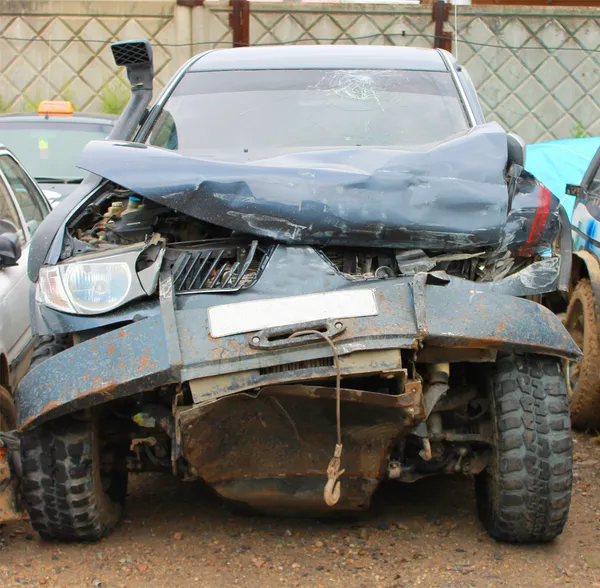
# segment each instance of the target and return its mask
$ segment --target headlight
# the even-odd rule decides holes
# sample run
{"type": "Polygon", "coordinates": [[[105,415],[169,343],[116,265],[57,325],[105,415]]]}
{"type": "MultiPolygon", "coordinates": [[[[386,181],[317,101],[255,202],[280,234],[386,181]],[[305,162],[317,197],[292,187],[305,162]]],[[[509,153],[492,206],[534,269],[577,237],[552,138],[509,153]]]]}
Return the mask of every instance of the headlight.
{"type": "Polygon", "coordinates": [[[117,307],[124,302],[131,288],[132,278],[131,271],[127,263],[120,262],[116,263],[77,263],[64,267],[63,278],[64,286],[76,308],[92,313],[104,312],[117,307]]]}
{"type": "Polygon", "coordinates": [[[88,315],[104,313],[114,309],[127,302],[150,293],[145,291],[141,284],[135,269],[137,259],[144,248],[138,246],[133,250],[115,255],[97,254],[83,256],[77,261],[71,261],[51,267],[43,267],[40,272],[36,295],[37,302],[63,312],[88,315]]]}

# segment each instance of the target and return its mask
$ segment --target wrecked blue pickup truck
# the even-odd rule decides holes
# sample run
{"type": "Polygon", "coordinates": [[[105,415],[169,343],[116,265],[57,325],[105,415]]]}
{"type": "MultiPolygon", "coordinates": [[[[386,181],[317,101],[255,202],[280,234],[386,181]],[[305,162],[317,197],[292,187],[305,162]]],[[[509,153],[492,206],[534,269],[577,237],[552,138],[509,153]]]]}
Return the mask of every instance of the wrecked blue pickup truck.
{"type": "Polygon", "coordinates": [[[255,511],[316,516],[366,509],[381,480],[411,482],[437,473],[474,476],[480,520],[495,539],[516,542],[550,541],[562,532],[570,505],[572,468],[569,408],[561,361],[577,359],[581,353],[558,319],[540,303],[541,296],[567,290],[571,258],[569,226],[554,196],[523,169],[523,143],[494,124],[486,124],[468,73],[444,50],[362,46],[269,47],[208,51],[184,65],[148,112],[152,89],[152,53],[146,41],[113,44],[116,63],[127,67],[133,97],[108,141],[89,143],[79,165],[92,174],[39,228],[32,246],[29,271],[36,290],[32,321],[40,339],[31,370],[17,389],[18,431],[13,434],[13,461],[21,471],[22,491],[33,525],[43,538],[97,540],[118,523],[130,471],[166,470],[185,479],[201,478],[225,499],[255,511]]]}

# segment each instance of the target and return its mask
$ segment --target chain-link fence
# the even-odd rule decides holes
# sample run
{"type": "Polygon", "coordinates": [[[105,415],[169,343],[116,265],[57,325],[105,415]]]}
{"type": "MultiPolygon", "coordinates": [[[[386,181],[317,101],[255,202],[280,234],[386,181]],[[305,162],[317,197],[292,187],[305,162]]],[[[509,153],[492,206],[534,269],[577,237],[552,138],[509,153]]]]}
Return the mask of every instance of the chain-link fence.
{"type": "MultiPolygon", "coordinates": [[[[40,100],[60,96],[72,99],[79,109],[95,111],[118,110],[128,91],[117,75],[109,50],[111,41],[145,37],[152,41],[155,52],[156,82],[159,90],[183,61],[198,51],[216,47],[230,47],[233,40],[230,19],[231,9],[228,2],[212,2],[195,8],[176,6],[172,0],[130,3],[98,0],[92,4],[72,1],[22,2],[0,6],[0,109],[26,109],[40,100]]],[[[529,142],[585,134],[600,135],[600,8],[573,8],[453,6],[445,29],[453,33],[452,49],[472,76],[488,118],[525,137],[529,142]]],[[[251,3],[249,44],[384,44],[432,47],[435,33],[430,6],[354,4],[251,3]]]]}

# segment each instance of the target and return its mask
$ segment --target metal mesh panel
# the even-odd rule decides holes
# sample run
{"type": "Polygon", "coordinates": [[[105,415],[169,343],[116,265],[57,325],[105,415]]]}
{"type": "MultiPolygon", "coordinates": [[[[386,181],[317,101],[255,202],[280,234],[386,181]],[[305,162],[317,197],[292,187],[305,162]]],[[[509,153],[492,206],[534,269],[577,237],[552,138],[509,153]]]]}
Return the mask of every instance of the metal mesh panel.
{"type": "Polygon", "coordinates": [[[248,245],[232,246],[209,246],[191,249],[183,250],[174,265],[172,270],[176,293],[187,293],[220,290],[237,290],[252,284],[256,277],[259,262],[263,255],[258,249],[258,243],[254,241],[248,245]]]}
{"type": "Polygon", "coordinates": [[[111,48],[115,62],[117,66],[122,66],[138,64],[145,64],[150,61],[150,57],[147,45],[143,42],[126,42],[112,45],[111,48]]]}

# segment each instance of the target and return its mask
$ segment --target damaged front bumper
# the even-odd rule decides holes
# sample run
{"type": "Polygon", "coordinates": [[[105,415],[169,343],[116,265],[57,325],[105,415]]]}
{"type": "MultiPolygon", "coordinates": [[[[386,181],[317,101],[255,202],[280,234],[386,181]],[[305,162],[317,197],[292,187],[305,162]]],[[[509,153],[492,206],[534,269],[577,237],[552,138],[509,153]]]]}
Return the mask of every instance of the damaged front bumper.
{"type": "MultiPolygon", "coordinates": [[[[18,424],[21,432],[60,416],[169,385],[188,385],[191,399],[182,407],[175,401],[172,463],[184,456],[192,470],[225,497],[264,510],[313,512],[326,508],[322,499],[323,477],[335,443],[335,388],[322,383],[335,377],[338,366],[342,377],[344,491],[337,509],[350,510],[366,508],[377,483],[388,474],[389,446],[427,418],[429,390],[423,389],[421,379],[407,368],[405,359],[429,364],[457,361],[493,361],[498,350],[547,354],[576,360],[581,353],[558,319],[547,309],[532,301],[478,289],[480,285],[436,273],[396,279],[353,282],[343,277],[311,247],[278,247],[254,287],[231,294],[211,293],[183,297],[176,294],[170,274],[163,275],[160,284],[160,313],[81,343],[45,361],[25,376],[17,390],[18,424]],[[306,325],[296,315],[292,325],[284,325],[286,302],[304,300],[318,293],[357,293],[356,299],[372,299],[374,307],[347,313],[337,308],[306,325]],[[373,376],[395,381],[395,393],[379,393],[344,387],[344,381],[373,376]],[[247,331],[243,311],[255,312],[257,302],[271,299],[264,329],[247,331]],[[231,334],[215,337],[214,310],[227,304],[239,319],[226,326],[231,334]],[[340,360],[334,362],[329,344],[306,329],[328,335],[340,360]]],[[[257,324],[255,315],[247,324],[257,324]]]]}
{"type": "Polygon", "coordinates": [[[357,361],[363,374],[403,367],[383,351],[414,349],[423,357],[441,355],[437,350],[446,349],[449,357],[462,349],[485,351],[502,349],[554,355],[570,359],[577,359],[581,353],[560,322],[549,310],[529,300],[482,291],[486,285],[455,279],[448,281],[422,274],[409,278],[359,282],[347,281],[310,247],[279,247],[255,287],[234,294],[210,293],[195,296],[177,297],[168,276],[161,281],[160,313],[79,344],[47,360],[27,374],[19,386],[16,397],[21,431],[55,417],[167,384],[190,382],[195,404],[211,401],[239,392],[287,382],[327,378],[335,375],[333,364],[322,361],[331,357],[331,350],[321,341],[289,341],[287,345],[272,346],[259,344],[268,333],[243,333],[217,338],[210,335],[208,308],[233,302],[280,298],[282,292],[299,296],[310,293],[366,289],[373,291],[378,310],[375,316],[338,319],[342,326],[334,339],[343,375],[357,373],[357,361]]]}

